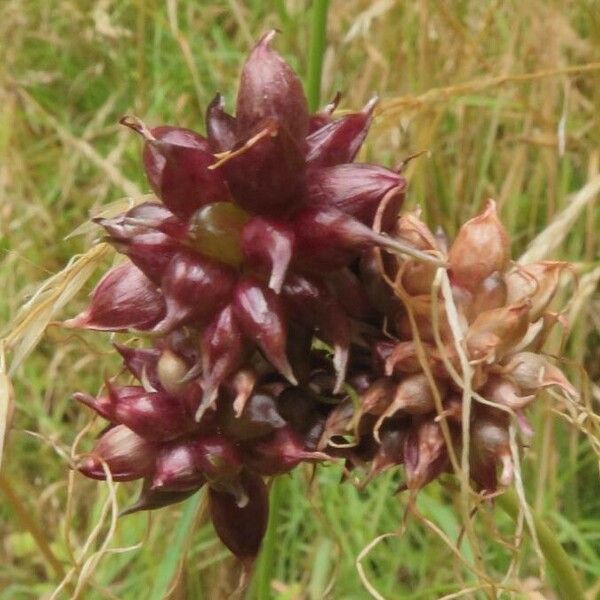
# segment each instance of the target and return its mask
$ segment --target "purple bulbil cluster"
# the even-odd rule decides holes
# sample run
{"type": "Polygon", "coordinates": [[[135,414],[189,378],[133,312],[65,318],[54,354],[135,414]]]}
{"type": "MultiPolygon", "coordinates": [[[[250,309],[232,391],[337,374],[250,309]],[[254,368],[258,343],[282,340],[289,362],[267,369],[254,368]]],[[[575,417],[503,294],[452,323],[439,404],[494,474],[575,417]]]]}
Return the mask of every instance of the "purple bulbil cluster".
{"type": "MultiPolygon", "coordinates": [[[[143,480],[141,496],[126,512],[159,508],[182,500],[206,486],[212,519],[219,537],[248,567],[256,556],[266,527],[269,501],[264,478],[285,473],[301,463],[343,458],[348,468],[370,465],[372,475],[392,465],[405,464],[406,486],[415,491],[449,468],[448,452],[438,419],[447,418],[453,443],[460,445],[461,388],[452,372],[460,367],[440,298],[441,348],[432,328],[431,290],[437,267],[447,265],[459,316],[467,334],[467,351],[476,371],[473,388],[511,409],[522,410],[540,388],[554,385],[573,391],[558,369],[537,355],[541,335],[559,319],[547,310],[565,263],[534,265],[532,271],[510,271],[507,237],[492,206],[464,226],[453,246],[434,236],[415,215],[397,216],[404,197],[405,181],[399,173],[380,166],[353,162],[367,133],[376,102],[374,98],[359,112],[333,118],[338,99],[316,114],[310,114],[299,78],[270,45],[274,32],[266,34],[251,52],[242,71],[235,116],[228,114],[219,95],[207,106],[205,135],[173,126],[148,127],[136,117],[124,117],[121,122],[144,137],[143,165],[157,202],[145,202],[114,218],[97,219],[112,246],[128,259],[105,274],[92,293],[90,307],[65,325],[95,330],[146,332],[147,347],[115,346],[136,385],[107,380],[101,396],[76,393],[74,397],[110,423],[77,468],[88,477],[118,481],[143,480]],[[414,342],[411,322],[417,327],[422,343],[414,342]],[[437,415],[436,393],[446,415],[437,415]],[[394,286],[404,288],[403,303],[394,286]],[[423,373],[423,358],[432,372],[423,373]],[[526,370],[527,381],[516,380],[526,370]]],[[[496,490],[496,469],[502,467],[501,484],[509,483],[512,465],[507,444],[507,413],[488,406],[473,411],[472,436],[483,465],[473,465],[475,483],[484,490],[496,490]]]]}

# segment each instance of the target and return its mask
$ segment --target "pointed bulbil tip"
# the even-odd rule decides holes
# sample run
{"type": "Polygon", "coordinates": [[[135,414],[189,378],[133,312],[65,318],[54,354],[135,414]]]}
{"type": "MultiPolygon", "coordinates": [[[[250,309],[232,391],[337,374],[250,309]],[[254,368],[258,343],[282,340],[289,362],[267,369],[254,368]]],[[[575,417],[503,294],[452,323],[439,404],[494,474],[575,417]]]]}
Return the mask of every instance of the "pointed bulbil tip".
{"type": "Polygon", "coordinates": [[[184,374],[180,381],[182,383],[188,383],[198,378],[203,373],[203,369],[202,362],[198,361],[184,374]]]}
{"type": "Polygon", "coordinates": [[[84,329],[91,321],[90,309],[86,309],[75,317],[66,320],[62,322],[62,326],[66,328],[73,329],[84,329]]]}
{"type": "Polygon", "coordinates": [[[84,404],[89,407],[94,407],[96,399],[91,395],[87,393],[79,392],[75,392],[72,396],[75,400],[84,404]]]}
{"type": "Polygon", "coordinates": [[[309,117],[308,106],[300,79],[290,66],[270,45],[277,31],[270,29],[258,42],[251,51],[242,70],[237,100],[236,118],[239,138],[244,138],[266,118],[273,117],[288,131],[295,143],[301,144],[307,134],[309,117]]]}
{"type": "Polygon", "coordinates": [[[577,401],[580,400],[581,396],[579,392],[568,380],[561,370],[553,365],[549,365],[548,369],[545,369],[541,377],[542,381],[545,386],[556,386],[562,390],[566,394],[577,401]]]}
{"type": "Polygon", "coordinates": [[[218,389],[212,387],[205,390],[201,401],[195,413],[195,420],[198,424],[202,419],[207,410],[212,406],[213,408],[216,401],[218,393],[218,389]]]}
{"type": "Polygon", "coordinates": [[[222,110],[225,106],[225,102],[224,97],[221,92],[216,92],[215,96],[212,99],[209,103],[207,107],[208,111],[212,109],[217,109],[222,110]]]}
{"type": "Polygon", "coordinates": [[[363,108],[361,112],[366,115],[370,117],[373,114],[374,110],[379,103],[380,102],[380,98],[376,93],[366,104],[363,108]]]}
{"type": "Polygon", "coordinates": [[[220,153],[228,151],[236,144],[236,119],[225,111],[225,104],[224,97],[218,92],[207,107],[205,118],[207,135],[211,149],[215,153],[220,153]]]}
{"type": "Polygon", "coordinates": [[[143,137],[146,141],[151,142],[157,142],[155,137],[145,123],[139,118],[135,116],[131,115],[125,115],[119,119],[119,124],[120,124],[131,129],[143,137]]]}
{"type": "Polygon", "coordinates": [[[337,91],[334,96],[332,100],[323,108],[323,112],[329,115],[332,115],[339,105],[341,101],[343,95],[341,91],[337,91]]]}
{"type": "Polygon", "coordinates": [[[287,357],[284,357],[276,362],[280,363],[275,365],[279,371],[288,381],[292,386],[298,386],[298,381],[295,376],[292,368],[288,361],[287,357]]]}
{"type": "Polygon", "coordinates": [[[176,329],[187,316],[187,314],[184,310],[177,307],[172,304],[165,317],[154,326],[149,332],[156,335],[165,335],[176,329]]]}
{"type": "Polygon", "coordinates": [[[158,475],[153,478],[150,488],[152,490],[158,491],[162,490],[165,486],[166,484],[166,480],[163,476],[159,475],[158,475]]]}
{"type": "Polygon", "coordinates": [[[336,373],[336,377],[333,394],[338,394],[342,392],[346,377],[349,357],[349,348],[338,348],[334,354],[334,366],[336,373]]]}
{"type": "Polygon", "coordinates": [[[97,458],[93,456],[89,456],[84,458],[78,462],[74,465],[76,470],[85,475],[92,478],[98,478],[98,474],[103,471],[101,461],[97,458]]]}
{"type": "Polygon", "coordinates": [[[279,295],[281,291],[284,281],[286,273],[281,269],[277,270],[273,270],[270,276],[268,283],[268,287],[272,290],[279,295]]]}
{"type": "Polygon", "coordinates": [[[270,49],[270,44],[279,32],[277,29],[273,28],[265,33],[259,40],[255,46],[255,48],[265,48],[270,49]]]}
{"type": "Polygon", "coordinates": [[[495,200],[491,198],[488,198],[483,212],[479,216],[479,218],[488,218],[491,216],[497,216],[497,204],[495,200]]]}

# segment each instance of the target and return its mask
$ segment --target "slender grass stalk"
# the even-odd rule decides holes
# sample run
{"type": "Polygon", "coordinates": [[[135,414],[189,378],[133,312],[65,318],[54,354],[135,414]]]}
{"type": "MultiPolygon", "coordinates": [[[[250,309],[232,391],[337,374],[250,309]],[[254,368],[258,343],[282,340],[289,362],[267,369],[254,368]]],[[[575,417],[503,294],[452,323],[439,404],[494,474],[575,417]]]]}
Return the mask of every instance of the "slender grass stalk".
{"type": "Polygon", "coordinates": [[[320,101],[322,70],[324,56],[326,43],[327,17],[329,5],[329,0],[313,0],[312,10],[311,33],[308,68],[307,85],[307,93],[310,110],[314,111],[318,108],[320,101]]]}
{"type": "MultiPolygon", "coordinates": [[[[532,511],[534,524],[541,549],[552,572],[559,590],[560,599],[568,600],[585,600],[586,596],[578,576],[564,549],[550,528],[536,512],[532,511]]],[[[518,500],[515,491],[510,489],[496,499],[498,504],[514,521],[518,518],[519,508],[518,500]]]]}
{"type": "Polygon", "coordinates": [[[254,580],[254,593],[251,597],[261,600],[267,600],[273,596],[271,588],[271,582],[275,575],[276,571],[275,564],[275,550],[277,542],[276,533],[278,525],[279,510],[281,506],[286,482],[280,477],[273,479],[270,487],[269,502],[269,518],[267,530],[262,545],[259,557],[254,580]]]}
{"type": "Polygon", "coordinates": [[[161,560],[156,577],[152,594],[149,596],[149,600],[161,600],[166,597],[176,574],[181,560],[188,546],[189,536],[201,506],[205,498],[205,494],[201,491],[190,498],[184,503],[182,514],[175,531],[174,537],[161,560]]]}
{"type": "Polygon", "coordinates": [[[32,518],[30,512],[15,493],[9,481],[4,474],[0,473],[0,490],[4,495],[12,508],[17,518],[24,530],[28,531],[34,540],[44,558],[55,572],[58,577],[64,578],[65,574],[63,566],[52,550],[43,532],[32,518]]]}

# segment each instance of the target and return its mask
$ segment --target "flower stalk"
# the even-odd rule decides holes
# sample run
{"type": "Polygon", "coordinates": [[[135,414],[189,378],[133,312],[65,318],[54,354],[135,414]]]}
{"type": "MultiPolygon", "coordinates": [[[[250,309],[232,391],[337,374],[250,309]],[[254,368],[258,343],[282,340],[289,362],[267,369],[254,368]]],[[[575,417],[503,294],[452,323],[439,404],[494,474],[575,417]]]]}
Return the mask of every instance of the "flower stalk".
{"type": "Polygon", "coordinates": [[[320,103],[322,76],[322,70],[326,44],[327,24],[327,17],[330,0],[313,0],[311,19],[311,39],[309,51],[309,56],[307,82],[307,95],[310,110],[316,111],[320,103]]]}
{"type": "MultiPolygon", "coordinates": [[[[556,582],[561,600],[585,600],[586,596],[579,577],[565,550],[558,540],[553,532],[540,515],[532,511],[533,520],[540,547],[545,558],[552,571],[553,576],[556,582]]],[[[513,521],[517,521],[519,513],[519,501],[516,493],[512,489],[506,491],[495,500],[498,505],[513,521]]]]}

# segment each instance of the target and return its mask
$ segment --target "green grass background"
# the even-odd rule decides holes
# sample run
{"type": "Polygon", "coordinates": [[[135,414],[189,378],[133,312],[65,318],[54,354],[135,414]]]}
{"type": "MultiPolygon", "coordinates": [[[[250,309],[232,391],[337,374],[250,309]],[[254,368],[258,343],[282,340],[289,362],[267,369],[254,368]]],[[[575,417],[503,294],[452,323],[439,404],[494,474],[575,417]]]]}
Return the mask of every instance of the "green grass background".
{"type": "MultiPolygon", "coordinates": [[[[409,165],[408,207],[421,206],[428,221],[451,233],[493,196],[512,236],[514,257],[566,207],[569,197],[600,171],[600,69],[562,74],[560,68],[600,62],[600,5],[597,0],[544,1],[412,0],[332,0],[323,63],[323,100],[343,91],[342,109],[358,108],[376,91],[385,100],[361,158],[391,165],[416,151],[430,152],[409,165]],[[513,79],[528,72],[541,76],[513,79]]],[[[153,124],[165,122],[203,129],[203,108],[218,90],[233,109],[238,72],[252,41],[271,26],[281,30],[276,46],[305,78],[310,44],[311,3],[304,0],[168,0],[2,0],[0,8],[0,324],[6,323],[39,284],[92,244],[96,233],[65,239],[93,211],[135,189],[148,189],[139,165],[139,140],[116,125],[120,115],[133,112],[153,124]]],[[[67,571],[73,561],[66,539],[78,553],[101,516],[107,487],[76,476],[68,493],[68,463],[56,449],[67,449],[90,416],[69,398],[73,390],[97,390],[103,374],[118,365],[106,336],[73,334],[50,326],[40,346],[19,369],[14,380],[17,411],[4,457],[0,512],[0,599],[49,598],[60,581],[32,535],[33,528],[67,571]]],[[[399,474],[387,472],[362,492],[341,481],[339,467],[326,467],[311,481],[311,472],[302,469],[274,483],[271,528],[247,596],[253,598],[304,599],[368,599],[354,562],[361,550],[378,535],[399,530],[406,505],[405,497],[393,495],[399,474]]],[[[227,598],[238,583],[239,567],[215,538],[198,498],[183,505],[119,520],[109,547],[141,546],[102,557],[79,598],[174,598],[227,598]]],[[[557,402],[544,395],[530,416],[538,432],[522,463],[529,503],[547,519],[581,574],[591,599],[600,593],[600,491],[597,460],[586,438],[551,412],[557,402]]],[[[476,579],[456,561],[448,547],[422,523],[411,520],[402,536],[383,539],[363,562],[366,576],[384,598],[435,599],[476,584],[476,579]]],[[[593,383],[599,381],[600,300],[589,294],[562,350],[575,382],[583,382],[578,366],[585,365],[593,383]]],[[[590,201],[550,258],[575,260],[580,274],[598,282],[598,209],[590,201]]],[[[497,540],[515,529],[504,514],[487,506],[476,523],[488,572],[500,580],[513,554],[497,540]]],[[[461,528],[451,482],[431,485],[417,500],[420,511],[456,542],[461,528]]],[[[497,592],[499,598],[554,598],[552,576],[540,579],[540,563],[526,535],[517,560],[516,577],[530,593],[497,592]]],[[[136,496],[135,484],[116,490],[121,506],[136,496]]],[[[74,315],[86,301],[82,293],[63,314],[74,315]]],[[[473,558],[465,542],[459,549],[468,562],[473,558]]],[[[558,337],[550,343],[550,351],[560,351],[558,337]]],[[[100,539],[108,532],[106,519],[100,527],[100,539]]]]}

